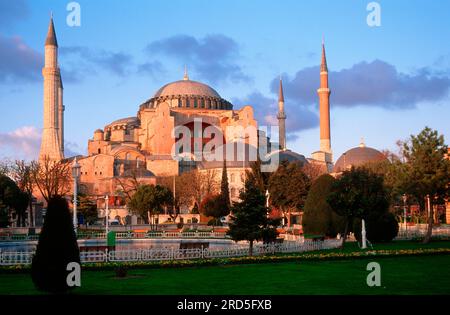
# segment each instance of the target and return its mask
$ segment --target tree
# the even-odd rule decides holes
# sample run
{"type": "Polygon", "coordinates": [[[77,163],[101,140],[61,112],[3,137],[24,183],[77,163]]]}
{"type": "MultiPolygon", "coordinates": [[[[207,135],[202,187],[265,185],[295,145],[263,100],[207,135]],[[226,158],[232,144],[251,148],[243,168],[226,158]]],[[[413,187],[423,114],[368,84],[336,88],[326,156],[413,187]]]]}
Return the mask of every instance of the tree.
{"type": "Polygon", "coordinates": [[[73,288],[68,286],[67,281],[67,277],[70,271],[67,271],[68,264],[74,262],[80,264],[80,259],[79,250],[73,225],[67,202],[65,199],[59,196],[52,196],[49,200],[43,227],[40,234],[36,252],[32,260],[32,267],[31,271],[32,281],[39,290],[47,291],[53,293],[63,293],[73,288]]]}
{"type": "Polygon", "coordinates": [[[208,217],[213,217],[211,224],[214,225],[221,225],[220,218],[229,214],[229,209],[226,204],[226,202],[222,195],[218,194],[212,194],[205,197],[200,205],[200,212],[204,215],[208,217]]]}
{"type": "Polygon", "coordinates": [[[98,215],[97,206],[96,202],[90,197],[83,194],[79,194],[78,197],[78,210],[83,216],[86,223],[91,224],[95,223],[98,219],[98,215]]]}
{"type": "Polygon", "coordinates": [[[302,210],[311,184],[310,180],[302,170],[301,166],[297,162],[290,163],[286,161],[283,161],[275,172],[270,176],[269,183],[269,188],[271,204],[281,210],[284,215],[288,217],[288,225],[290,225],[290,214],[285,215],[292,210],[302,210]]]}
{"type": "Polygon", "coordinates": [[[253,242],[259,240],[263,240],[267,242],[273,241],[277,237],[276,227],[280,224],[280,219],[270,219],[268,216],[268,210],[265,205],[265,196],[255,184],[253,181],[245,181],[245,189],[240,190],[240,201],[233,204],[231,220],[228,233],[234,241],[245,240],[249,241],[249,255],[253,256],[253,242]]]}
{"type": "Polygon", "coordinates": [[[48,203],[51,198],[55,196],[64,196],[70,191],[71,169],[71,164],[64,160],[58,161],[53,161],[46,157],[40,162],[32,162],[32,179],[43,197],[48,203]]]}
{"type": "Polygon", "coordinates": [[[166,208],[173,203],[173,196],[169,189],[166,187],[158,185],[141,185],[128,203],[128,206],[130,210],[138,214],[148,223],[151,218],[155,215],[160,214],[164,208],[166,208]]]}
{"type": "Polygon", "coordinates": [[[22,222],[20,215],[24,213],[28,205],[28,195],[20,190],[16,183],[12,179],[5,175],[0,175],[0,206],[3,217],[2,220],[5,225],[5,213],[7,218],[9,213],[14,210],[18,216],[18,222],[19,227],[22,222]]]}
{"type": "Polygon", "coordinates": [[[246,172],[246,179],[252,181],[260,190],[265,195],[267,188],[268,190],[270,174],[269,172],[263,172],[262,173],[261,168],[262,163],[258,156],[256,161],[250,163],[250,170],[246,172]]]}
{"type": "Polygon", "coordinates": [[[363,168],[353,168],[348,171],[344,171],[340,178],[332,184],[331,191],[328,195],[327,201],[330,206],[335,212],[346,220],[342,245],[343,248],[350,226],[355,218],[363,219],[367,219],[369,215],[380,215],[386,213],[389,207],[389,198],[383,183],[383,177],[373,173],[363,168]]]}
{"type": "MultiPolygon", "coordinates": [[[[27,195],[28,201],[28,205],[30,216],[30,220],[29,225],[34,227],[33,216],[33,209],[32,202],[34,186],[33,175],[35,171],[35,164],[31,163],[28,163],[23,160],[16,160],[12,168],[12,176],[14,180],[17,184],[20,190],[27,195]]],[[[20,215],[19,221],[21,221],[23,227],[25,224],[25,210],[20,215]]]]}
{"type": "Polygon", "coordinates": [[[335,237],[339,233],[343,234],[345,225],[345,219],[339,216],[335,213],[327,202],[327,198],[331,190],[333,184],[336,180],[331,175],[325,174],[316,179],[313,183],[307,197],[305,204],[305,208],[302,221],[303,230],[305,234],[323,235],[330,237],[335,237]]]}
{"type": "Polygon", "coordinates": [[[223,211],[227,213],[223,215],[227,215],[229,213],[231,205],[229,188],[227,172],[226,161],[224,158],[223,166],[221,184],[221,189],[220,196],[222,199],[222,204],[225,208],[223,211]]]}
{"type": "Polygon", "coordinates": [[[403,151],[406,161],[407,171],[407,175],[405,183],[405,191],[410,194],[416,197],[423,209],[426,200],[429,196],[430,203],[427,232],[423,242],[427,243],[431,240],[434,212],[433,202],[443,202],[449,195],[450,161],[446,157],[449,147],[445,144],[443,135],[439,135],[437,131],[426,127],[417,136],[411,135],[410,140],[404,144],[403,151]]]}
{"type": "MultiPolygon", "coordinates": [[[[396,237],[398,233],[399,227],[398,223],[394,215],[390,212],[386,212],[382,214],[369,215],[367,219],[366,226],[366,233],[367,239],[374,243],[379,242],[388,242],[392,240],[396,237]]],[[[355,236],[358,240],[361,240],[361,224],[362,224],[360,219],[356,219],[354,222],[353,229],[355,236]]]]}

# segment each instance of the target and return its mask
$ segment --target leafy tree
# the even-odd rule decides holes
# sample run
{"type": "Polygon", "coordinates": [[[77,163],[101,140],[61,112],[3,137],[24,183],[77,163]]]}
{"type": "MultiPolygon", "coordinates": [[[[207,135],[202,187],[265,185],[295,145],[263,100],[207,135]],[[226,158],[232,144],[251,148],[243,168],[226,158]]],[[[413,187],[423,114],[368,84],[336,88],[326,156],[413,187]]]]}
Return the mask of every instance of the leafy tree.
{"type": "MultiPolygon", "coordinates": [[[[284,215],[292,210],[302,210],[311,184],[311,182],[307,175],[302,170],[301,165],[295,162],[291,163],[283,161],[275,172],[270,176],[269,183],[269,188],[271,204],[283,211],[284,215]]],[[[290,224],[290,215],[288,214],[287,216],[290,224]]]]}
{"type": "Polygon", "coordinates": [[[228,233],[234,241],[245,240],[249,241],[249,253],[251,257],[253,254],[253,247],[254,241],[263,240],[267,242],[273,241],[277,235],[276,228],[280,223],[280,219],[270,219],[268,216],[268,210],[265,205],[265,196],[253,181],[246,180],[244,189],[240,191],[240,201],[233,204],[232,209],[232,215],[228,233]]]}
{"type": "Polygon", "coordinates": [[[450,161],[446,157],[449,147],[445,144],[443,135],[439,135],[437,131],[431,129],[427,127],[416,136],[412,135],[409,142],[404,143],[403,153],[406,159],[407,173],[405,184],[405,188],[406,192],[414,196],[419,202],[423,210],[426,198],[429,196],[431,205],[428,217],[428,226],[427,233],[423,242],[427,243],[431,240],[434,212],[433,203],[442,203],[449,195],[450,161]]]}
{"type": "Polygon", "coordinates": [[[337,215],[331,208],[326,199],[330,192],[333,184],[336,180],[331,175],[325,174],[316,179],[313,183],[307,197],[305,204],[305,208],[302,223],[304,234],[324,235],[330,237],[335,237],[339,233],[343,233],[345,226],[345,219],[337,215]]]}
{"type": "MultiPolygon", "coordinates": [[[[398,234],[399,226],[397,221],[394,215],[390,212],[386,212],[382,214],[369,215],[365,223],[366,227],[366,233],[367,239],[374,243],[379,242],[388,242],[395,238],[398,234]]],[[[361,224],[362,224],[360,219],[356,219],[354,222],[353,229],[355,236],[358,240],[361,240],[361,224]]]]}
{"type": "Polygon", "coordinates": [[[78,198],[78,211],[83,215],[85,222],[91,224],[95,223],[98,219],[98,215],[97,206],[96,202],[91,198],[88,196],[79,193],[78,198]]]}
{"type": "MultiPolygon", "coordinates": [[[[35,171],[36,164],[32,162],[28,163],[23,160],[16,160],[11,169],[11,173],[14,180],[17,184],[19,188],[23,193],[27,195],[28,203],[28,207],[30,214],[30,220],[29,225],[32,226],[34,225],[33,218],[33,211],[32,202],[34,186],[33,175],[35,171]]],[[[20,213],[18,221],[20,221],[22,226],[25,226],[25,208],[24,211],[20,213]]]]}
{"type": "Polygon", "coordinates": [[[166,187],[158,185],[142,185],[138,187],[136,192],[128,203],[128,206],[130,210],[138,214],[148,223],[149,219],[156,215],[160,214],[164,208],[166,208],[173,203],[173,196],[170,190],[166,187]]]}
{"type": "Polygon", "coordinates": [[[340,178],[332,184],[331,191],[327,197],[327,201],[331,208],[339,215],[345,218],[346,221],[342,246],[343,247],[351,224],[355,218],[363,219],[367,219],[369,215],[378,215],[386,213],[389,207],[389,198],[383,183],[383,177],[373,173],[363,168],[353,168],[348,171],[344,171],[340,178]]]}
{"type": "Polygon", "coordinates": [[[0,204],[3,211],[3,219],[5,219],[5,213],[9,213],[13,210],[17,213],[18,217],[18,221],[17,222],[19,226],[23,222],[22,219],[28,205],[28,195],[20,190],[16,183],[12,179],[5,175],[0,175],[0,204]]]}
{"type": "Polygon", "coordinates": [[[206,196],[200,205],[200,212],[204,215],[208,217],[214,217],[209,223],[212,225],[221,225],[220,218],[229,214],[229,210],[222,195],[216,194],[206,196]]]}
{"type": "Polygon", "coordinates": [[[73,225],[67,202],[65,199],[59,196],[53,196],[49,201],[43,227],[39,239],[35,255],[32,260],[32,268],[31,272],[32,280],[36,287],[40,290],[56,293],[63,293],[73,288],[67,285],[67,277],[70,271],[67,271],[67,265],[72,262],[80,263],[80,259],[79,250],[73,225]]]}

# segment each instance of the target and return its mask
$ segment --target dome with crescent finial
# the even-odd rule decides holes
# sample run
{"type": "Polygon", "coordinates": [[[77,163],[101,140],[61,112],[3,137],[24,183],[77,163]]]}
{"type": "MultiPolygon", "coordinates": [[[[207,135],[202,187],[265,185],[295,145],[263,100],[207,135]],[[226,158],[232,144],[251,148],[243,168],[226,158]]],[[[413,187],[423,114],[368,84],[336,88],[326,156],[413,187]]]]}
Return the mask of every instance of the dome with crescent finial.
{"type": "Polygon", "coordinates": [[[366,146],[363,140],[362,140],[359,146],[351,149],[342,154],[336,162],[332,171],[336,173],[342,172],[351,168],[361,166],[365,164],[375,162],[379,162],[387,160],[386,156],[378,150],[366,146]]]}

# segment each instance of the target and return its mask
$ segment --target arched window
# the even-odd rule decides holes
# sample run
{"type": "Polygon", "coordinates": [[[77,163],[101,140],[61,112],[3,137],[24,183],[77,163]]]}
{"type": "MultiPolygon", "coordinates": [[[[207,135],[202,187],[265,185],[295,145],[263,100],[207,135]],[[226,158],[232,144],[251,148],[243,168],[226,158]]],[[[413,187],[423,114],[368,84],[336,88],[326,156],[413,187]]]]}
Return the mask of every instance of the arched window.
{"type": "Polygon", "coordinates": [[[188,97],[186,100],[186,107],[190,107],[190,100],[188,97]]]}
{"type": "Polygon", "coordinates": [[[180,97],[178,100],[178,107],[182,107],[182,101],[180,97]]]}
{"type": "Polygon", "coordinates": [[[198,100],[196,97],[194,100],[194,108],[197,108],[198,106],[198,100]]]}
{"type": "Polygon", "coordinates": [[[235,181],[235,174],[231,174],[230,179],[230,180],[233,184],[235,181]]]}

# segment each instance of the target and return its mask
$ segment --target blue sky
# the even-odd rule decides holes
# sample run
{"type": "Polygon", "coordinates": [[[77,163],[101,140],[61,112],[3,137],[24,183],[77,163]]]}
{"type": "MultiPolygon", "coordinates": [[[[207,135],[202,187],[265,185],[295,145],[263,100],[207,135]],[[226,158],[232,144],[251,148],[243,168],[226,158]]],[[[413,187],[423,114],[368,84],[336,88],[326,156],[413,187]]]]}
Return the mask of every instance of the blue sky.
{"type": "Polygon", "coordinates": [[[319,138],[316,90],[318,86],[321,43],[324,36],[330,73],[332,146],[336,160],[345,150],[358,145],[362,136],[367,145],[375,148],[396,150],[396,141],[417,133],[426,126],[436,129],[450,139],[450,99],[449,95],[450,79],[450,2],[417,0],[377,1],[381,7],[381,27],[369,27],[366,22],[368,0],[330,1],[275,1],[253,0],[202,1],[78,0],[81,7],[81,27],[69,27],[66,22],[68,0],[0,0],[0,158],[34,158],[39,150],[39,133],[42,126],[42,75],[43,53],[50,12],[53,11],[60,52],[60,63],[64,80],[66,154],[86,153],[87,142],[95,130],[116,119],[136,115],[139,104],[151,97],[160,86],[182,78],[184,65],[188,66],[190,78],[209,84],[237,108],[249,104],[253,106],[260,125],[272,121],[276,112],[276,81],[281,73],[284,79],[287,116],[288,147],[307,156],[319,148],[319,138]]]}

